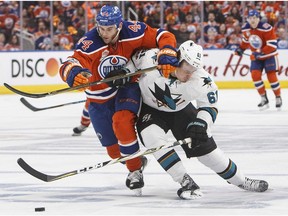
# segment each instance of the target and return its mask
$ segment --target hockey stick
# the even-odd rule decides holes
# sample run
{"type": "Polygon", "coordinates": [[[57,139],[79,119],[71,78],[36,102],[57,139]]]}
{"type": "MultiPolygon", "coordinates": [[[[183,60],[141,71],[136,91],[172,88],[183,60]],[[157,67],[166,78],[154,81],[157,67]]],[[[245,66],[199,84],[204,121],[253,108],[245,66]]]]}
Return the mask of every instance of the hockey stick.
{"type": "Polygon", "coordinates": [[[56,175],[50,175],[40,172],[33,168],[28,164],[21,158],[18,159],[17,162],[20,166],[23,169],[28,173],[36,178],[37,178],[45,182],[50,182],[65,178],[90,171],[91,170],[100,168],[117,163],[122,162],[141,156],[153,153],[162,149],[172,148],[183,144],[187,144],[191,143],[191,138],[185,138],[187,139],[176,141],[171,144],[161,145],[161,146],[140,151],[134,154],[102,162],[100,162],[92,166],[85,167],[80,169],[67,172],[62,174],[56,175]]]}
{"type": "Polygon", "coordinates": [[[74,87],[70,87],[53,91],[44,93],[32,93],[24,92],[13,87],[6,83],[4,83],[4,86],[14,93],[27,97],[36,98],[42,98],[48,96],[56,95],[62,93],[64,93],[92,86],[100,84],[105,83],[118,79],[129,77],[142,74],[153,70],[157,68],[158,67],[155,66],[141,70],[136,71],[135,73],[131,73],[129,74],[116,76],[93,82],[80,85],[74,87]]]}
{"type": "Polygon", "coordinates": [[[76,101],[62,104],[51,106],[40,108],[38,108],[34,106],[25,99],[26,98],[21,97],[20,100],[23,104],[24,105],[31,110],[35,112],[45,110],[56,108],[64,106],[76,104],[86,102],[86,100],[76,101]]]}

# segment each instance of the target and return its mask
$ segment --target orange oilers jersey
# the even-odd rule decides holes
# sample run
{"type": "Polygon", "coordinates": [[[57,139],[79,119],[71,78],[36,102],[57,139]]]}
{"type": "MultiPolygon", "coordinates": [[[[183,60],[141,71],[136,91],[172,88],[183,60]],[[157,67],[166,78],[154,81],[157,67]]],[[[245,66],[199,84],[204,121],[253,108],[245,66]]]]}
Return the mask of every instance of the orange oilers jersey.
{"type": "MultiPolygon", "coordinates": [[[[73,55],[69,57],[67,61],[63,63],[59,71],[63,80],[66,81],[66,77],[70,70],[75,66],[89,69],[92,73],[92,77],[89,78],[91,82],[102,80],[113,70],[120,69],[125,66],[130,59],[132,55],[136,50],[146,48],[163,48],[166,44],[176,48],[176,40],[174,35],[162,29],[152,28],[142,22],[133,22],[123,21],[123,26],[120,32],[118,41],[115,46],[105,44],[101,38],[96,28],[95,28],[88,32],[80,39],[76,45],[76,48],[73,55]]],[[[105,83],[92,86],[85,90],[88,99],[92,102],[103,103],[115,96],[117,92],[117,88],[111,88],[105,83]]]]}
{"type": "Polygon", "coordinates": [[[249,23],[247,22],[242,28],[243,37],[242,38],[242,43],[240,44],[240,48],[244,50],[248,48],[250,48],[252,52],[258,52],[262,53],[260,59],[264,59],[278,54],[277,49],[277,39],[274,28],[269,24],[260,22],[259,23],[256,29],[251,28],[249,23]]]}

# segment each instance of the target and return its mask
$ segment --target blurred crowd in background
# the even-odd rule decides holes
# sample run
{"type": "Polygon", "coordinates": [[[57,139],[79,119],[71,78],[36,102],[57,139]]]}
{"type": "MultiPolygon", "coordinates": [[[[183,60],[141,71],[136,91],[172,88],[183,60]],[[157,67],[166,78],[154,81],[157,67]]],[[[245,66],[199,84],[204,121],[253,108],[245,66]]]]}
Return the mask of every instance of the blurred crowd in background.
{"type": "Polygon", "coordinates": [[[73,50],[77,42],[83,35],[87,31],[95,27],[95,17],[104,4],[113,4],[118,6],[122,11],[124,19],[131,20],[136,20],[145,22],[151,26],[157,28],[161,27],[173,33],[176,37],[178,45],[187,40],[190,39],[200,44],[206,49],[234,49],[241,43],[241,26],[246,22],[247,14],[250,9],[258,9],[261,15],[261,21],[266,22],[274,26],[278,39],[278,49],[288,49],[288,35],[287,31],[288,23],[288,1],[258,1],[254,2],[244,1],[163,1],[128,1],[124,2],[120,1],[12,1],[0,1],[0,51],[35,50],[73,50]]]}

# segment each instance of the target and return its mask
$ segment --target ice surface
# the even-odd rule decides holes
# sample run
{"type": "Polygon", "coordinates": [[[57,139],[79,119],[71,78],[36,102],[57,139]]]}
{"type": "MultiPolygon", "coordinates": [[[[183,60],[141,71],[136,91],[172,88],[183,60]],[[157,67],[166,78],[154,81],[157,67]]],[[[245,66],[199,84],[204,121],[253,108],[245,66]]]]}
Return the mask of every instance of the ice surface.
{"type": "MultiPolygon", "coordinates": [[[[177,149],[188,172],[200,186],[204,194],[204,198],[197,200],[180,200],[176,193],[179,187],[161,168],[151,155],[147,156],[150,161],[144,173],[145,186],[142,197],[135,197],[132,192],[126,188],[125,183],[127,172],[126,168],[121,163],[98,169],[50,183],[43,182],[29,175],[18,166],[17,160],[20,156],[32,166],[40,171],[53,175],[93,165],[109,159],[104,148],[100,144],[91,126],[80,138],[71,136],[73,127],[78,126],[83,104],[78,104],[44,111],[34,112],[23,106],[18,95],[0,95],[0,215],[249,215],[287,215],[288,207],[288,111],[288,89],[282,89],[283,106],[282,111],[276,111],[275,104],[275,98],[269,88],[268,95],[270,102],[270,109],[265,111],[258,111],[257,104],[261,101],[255,89],[246,90],[219,90],[219,115],[213,130],[214,137],[218,145],[238,166],[248,177],[264,179],[269,182],[270,188],[267,192],[259,193],[247,192],[227,183],[212,171],[204,166],[196,159],[186,159],[181,148],[177,149]],[[46,212],[35,212],[35,207],[45,207],[46,212]]],[[[39,99],[26,98],[29,102],[38,107],[43,107],[85,99],[84,93],[68,93],[39,99]]]]}

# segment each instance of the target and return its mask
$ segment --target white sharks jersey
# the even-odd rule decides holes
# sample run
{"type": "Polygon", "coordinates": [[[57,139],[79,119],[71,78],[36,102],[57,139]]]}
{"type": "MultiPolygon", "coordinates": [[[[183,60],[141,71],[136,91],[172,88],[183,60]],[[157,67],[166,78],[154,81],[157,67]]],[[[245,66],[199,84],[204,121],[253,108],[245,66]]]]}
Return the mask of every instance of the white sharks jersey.
{"type": "MultiPolygon", "coordinates": [[[[143,102],[151,107],[155,108],[155,109],[167,112],[175,112],[180,110],[187,106],[191,101],[195,101],[198,108],[217,108],[217,103],[218,97],[217,86],[212,79],[211,75],[203,69],[199,69],[192,74],[191,79],[184,83],[172,77],[168,78],[163,77],[157,69],[150,72],[148,72],[142,75],[139,80],[143,102]]],[[[142,50],[136,53],[132,58],[133,64],[137,71],[138,70],[147,68],[157,64],[157,58],[158,48],[144,51],[142,50]]],[[[136,70],[131,67],[131,63],[127,65],[131,72],[136,70]]]]}

